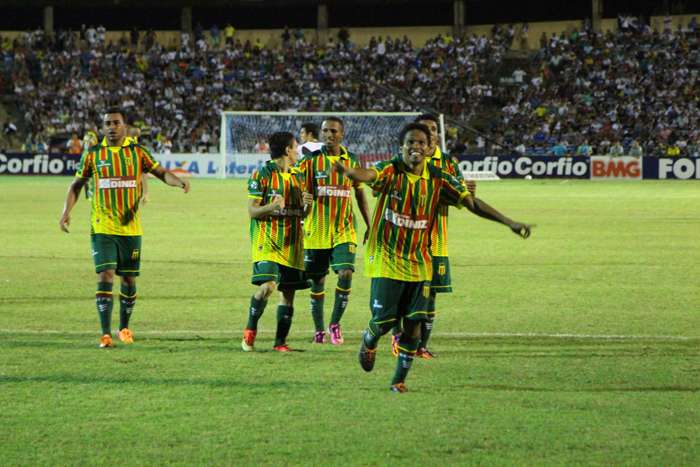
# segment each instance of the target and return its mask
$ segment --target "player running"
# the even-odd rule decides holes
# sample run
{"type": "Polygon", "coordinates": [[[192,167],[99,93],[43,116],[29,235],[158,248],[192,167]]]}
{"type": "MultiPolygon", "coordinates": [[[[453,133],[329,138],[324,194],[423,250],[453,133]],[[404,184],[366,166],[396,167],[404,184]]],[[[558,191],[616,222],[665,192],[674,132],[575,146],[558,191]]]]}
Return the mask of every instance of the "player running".
{"type": "Polygon", "coordinates": [[[123,111],[111,107],[103,115],[103,131],[106,135],[102,144],[93,146],[84,152],[74,179],[68,190],[63,211],[59,223],[61,230],[68,233],[71,212],[78,199],[81,190],[90,179],[94,190],[92,197],[91,232],[92,253],[98,280],[96,295],[96,304],[102,330],[100,348],[114,347],[111,329],[111,318],[113,306],[113,291],[114,274],[121,276],[119,339],[126,344],[131,344],[134,340],[129,324],[136,301],[136,278],[140,271],[142,229],[139,208],[142,191],[142,174],[149,172],[168,185],[181,188],[186,194],[190,187],[189,181],[181,179],[158,164],[144,147],[126,140],[127,128],[123,111]]]}
{"type": "MultiPolygon", "coordinates": [[[[304,175],[306,182],[306,190],[313,195],[314,200],[310,216],[304,223],[304,264],[307,275],[312,281],[311,290],[311,311],[315,327],[314,343],[325,343],[324,313],[325,281],[330,266],[338,276],[333,309],[328,329],[332,344],[337,345],[344,343],[340,322],[348,303],[354,269],[357,242],[355,220],[353,214],[351,195],[353,189],[365,224],[369,227],[369,208],[365,194],[359,183],[355,183],[341,173],[332,170],[332,165],[338,163],[348,168],[360,167],[357,157],[341,145],[344,134],[344,126],[342,120],[336,117],[330,117],[322,122],[323,148],[303,158],[299,164],[299,169],[304,175]]],[[[368,229],[363,238],[367,239],[368,229]]]]}
{"type": "Polygon", "coordinates": [[[269,143],[271,160],[260,169],[255,171],[248,182],[249,212],[253,267],[252,284],[260,286],[251,299],[248,319],[241,346],[244,351],[253,351],[259,321],[267,304],[268,298],[277,288],[280,292],[280,303],[277,309],[277,328],[273,350],[286,353],[291,350],[286,342],[292,321],[295,290],[309,288],[308,282],[304,275],[302,218],[308,214],[313,200],[311,195],[303,191],[303,175],[293,168],[297,161],[297,143],[292,133],[278,132],[270,136],[269,143]]]}
{"type": "Polygon", "coordinates": [[[361,340],[359,360],[364,371],[373,371],[379,338],[390,330],[396,321],[402,320],[403,330],[399,342],[399,357],[390,388],[395,392],[407,392],[405,381],[418,347],[422,322],[435,313],[428,309],[433,262],[430,253],[430,239],[433,223],[437,221],[436,211],[440,205],[462,205],[479,216],[504,224],[521,237],[529,238],[531,226],[509,219],[481,200],[470,195],[465,185],[451,175],[437,168],[425,160],[431,140],[431,131],[422,124],[412,123],[404,127],[400,134],[401,156],[379,163],[373,169],[352,168],[336,163],[334,168],[356,182],[367,183],[378,194],[365,255],[365,271],[371,279],[370,305],[371,318],[361,340]]]}

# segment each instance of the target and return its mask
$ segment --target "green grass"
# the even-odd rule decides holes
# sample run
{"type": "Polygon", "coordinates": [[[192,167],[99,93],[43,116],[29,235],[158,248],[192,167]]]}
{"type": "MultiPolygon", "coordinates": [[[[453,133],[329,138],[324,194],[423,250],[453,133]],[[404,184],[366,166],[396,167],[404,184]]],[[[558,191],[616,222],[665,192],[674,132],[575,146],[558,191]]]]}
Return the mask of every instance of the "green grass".
{"type": "Polygon", "coordinates": [[[432,361],[416,361],[407,382],[410,392],[400,396],[387,391],[395,364],[383,339],[374,373],[364,374],[355,360],[360,331],[368,320],[368,279],[357,273],[345,321],[346,346],[311,346],[312,325],[306,291],[299,293],[290,344],[302,351],[284,355],[271,352],[275,309],[273,300],[262,319],[256,354],[245,354],[238,348],[252,288],[244,181],[195,180],[189,196],[152,182],[152,202],[143,211],[145,230],[139,298],[133,321],[137,344],[108,351],[95,349],[99,332],[93,299],[95,279],[89,251],[88,205],[83,198],[74,211],[70,235],[59,232],[58,220],[69,178],[0,177],[0,356],[0,465],[150,464],[321,465],[552,464],[697,465],[700,461],[700,322],[700,189],[696,182],[617,183],[513,181],[479,184],[479,195],[514,218],[539,224],[531,239],[523,241],[497,225],[455,210],[451,216],[450,247],[455,293],[438,296],[439,315],[431,344],[440,357],[432,361]]]}

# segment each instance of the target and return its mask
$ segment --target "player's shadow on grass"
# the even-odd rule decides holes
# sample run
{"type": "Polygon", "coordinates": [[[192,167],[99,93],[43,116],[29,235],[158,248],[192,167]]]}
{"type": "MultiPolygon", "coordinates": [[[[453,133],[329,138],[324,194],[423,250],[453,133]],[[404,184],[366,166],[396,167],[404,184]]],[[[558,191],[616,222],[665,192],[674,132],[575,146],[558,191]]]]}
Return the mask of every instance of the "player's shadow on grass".
{"type": "Polygon", "coordinates": [[[73,374],[57,374],[51,375],[14,376],[0,375],[0,385],[18,383],[48,383],[78,385],[120,386],[125,384],[132,385],[157,386],[180,386],[184,387],[199,386],[204,386],[212,388],[237,388],[249,390],[253,389],[306,390],[313,388],[314,384],[295,381],[265,381],[259,378],[255,381],[218,378],[194,378],[136,377],[101,375],[89,376],[73,374]]]}

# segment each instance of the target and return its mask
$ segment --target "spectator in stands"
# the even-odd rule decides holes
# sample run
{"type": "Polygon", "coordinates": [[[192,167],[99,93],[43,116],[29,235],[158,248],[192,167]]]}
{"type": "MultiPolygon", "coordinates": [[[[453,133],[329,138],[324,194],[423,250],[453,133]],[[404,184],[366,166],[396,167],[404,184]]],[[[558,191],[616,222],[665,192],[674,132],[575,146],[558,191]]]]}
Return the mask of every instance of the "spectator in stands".
{"type": "Polygon", "coordinates": [[[568,153],[568,148],[565,142],[558,142],[552,147],[551,151],[554,156],[558,156],[558,157],[570,155],[568,153]]]}
{"type": "Polygon", "coordinates": [[[67,141],[66,146],[68,153],[74,155],[78,155],[82,154],[83,146],[81,141],[77,133],[73,132],[71,138],[67,141]]]}
{"type": "Polygon", "coordinates": [[[681,154],[681,149],[676,142],[673,143],[668,145],[666,149],[665,155],[668,157],[679,157],[681,154]]]}
{"type": "Polygon", "coordinates": [[[607,154],[614,157],[619,156],[623,156],[625,152],[624,148],[620,142],[619,140],[615,140],[612,145],[611,144],[609,148],[607,154]]]}
{"type": "Polygon", "coordinates": [[[641,146],[638,141],[639,140],[634,139],[630,145],[630,147],[628,153],[629,156],[638,157],[642,157],[643,155],[643,150],[641,146]]]}
{"type": "Polygon", "coordinates": [[[229,22],[224,29],[225,43],[227,47],[229,46],[233,46],[234,44],[234,36],[236,31],[234,26],[229,22]]]}
{"type": "Polygon", "coordinates": [[[591,146],[589,145],[587,140],[585,140],[577,147],[576,154],[576,155],[581,156],[590,156],[593,154],[593,150],[591,146]]]}

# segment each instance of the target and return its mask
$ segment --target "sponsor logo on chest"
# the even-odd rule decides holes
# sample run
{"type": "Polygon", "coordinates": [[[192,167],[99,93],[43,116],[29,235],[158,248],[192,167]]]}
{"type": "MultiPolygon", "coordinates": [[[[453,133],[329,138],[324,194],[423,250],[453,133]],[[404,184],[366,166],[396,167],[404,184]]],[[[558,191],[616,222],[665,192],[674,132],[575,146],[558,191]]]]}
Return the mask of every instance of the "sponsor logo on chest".
{"type": "Polygon", "coordinates": [[[349,198],[351,195],[351,189],[343,186],[329,185],[323,185],[317,187],[317,196],[322,197],[334,197],[349,198]]]}
{"type": "Polygon", "coordinates": [[[423,216],[415,218],[399,213],[387,208],[385,211],[384,217],[386,221],[399,227],[407,228],[408,229],[423,230],[428,228],[428,218],[423,216]]]}
{"type": "Polygon", "coordinates": [[[98,189],[122,189],[137,188],[137,181],[135,177],[131,176],[129,177],[122,177],[102,178],[98,180],[98,189]]]}

